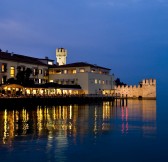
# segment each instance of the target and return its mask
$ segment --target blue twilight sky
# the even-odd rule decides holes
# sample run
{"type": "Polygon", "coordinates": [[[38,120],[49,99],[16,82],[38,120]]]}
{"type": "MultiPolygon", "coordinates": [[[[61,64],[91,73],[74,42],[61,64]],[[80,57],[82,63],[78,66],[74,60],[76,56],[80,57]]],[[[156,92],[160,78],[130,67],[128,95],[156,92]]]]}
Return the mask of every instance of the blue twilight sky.
{"type": "Polygon", "coordinates": [[[67,62],[69,63],[79,61],[83,61],[111,68],[113,73],[123,81],[129,84],[137,84],[142,78],[156,78],[162,84],[166,83],[166,78],[168,81],[168,67],[167,63],[168,57],[168,0],[1,0],[0,5],[0,47],[3,51],[7,50],[10,52],[43,58],[47,56],[52,59],[55,59],[55,49],[62,46],[68,50],[68,55],[67,62]]]}

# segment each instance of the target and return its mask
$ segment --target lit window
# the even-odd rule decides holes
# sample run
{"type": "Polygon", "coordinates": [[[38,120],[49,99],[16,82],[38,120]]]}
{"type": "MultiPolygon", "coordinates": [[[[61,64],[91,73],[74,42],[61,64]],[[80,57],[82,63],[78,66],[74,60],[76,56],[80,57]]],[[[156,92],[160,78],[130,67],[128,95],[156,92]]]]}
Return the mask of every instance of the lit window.
{"type": "Polygon", "coordinates": [[[1,67],[3,73],[4,71],[4,64],[2,64],[2,69],[1,67]]]}
{"type": "Polygon", "coordinates": [[[101,84],[101,80],[99,80],[99,84],[101,84]]]}
{"type": "Polygon", "coordinates": [[[82,68],[80,70],[81,74],[83,72],[85,72],[85,70],[86,69],[82,68]]]}
{"type": "Polygon", "coordinates": [[[10,77],[15,77],[15,68],[12,66],[11,65],[10,72],[10,77]]]}
{"type": "Polygon", "coordinates": [[[48,76],[49,73],[48,70],[45,69],[44,72],[44,76],[48,76]]]}
{"type": "Polygon", "coordinates": [[[1,72],[6,72],[7,70],[6,66],[7,68],[7,64],[2,64],[1,68],[1,72]]]}
{"type": "Polygon", "coordinates": [[[76,73],[76,69],[75,68],[72,72],[74,75],[76,73]]]}
{"type": "Polygon", "coordinates": [[[48,61],[48,65],[53,65],[53,62],[52,61],[48,61]]]}
{"type": "Polygon", "coordinates": [[[95,78],[95,84],[99,83],[98,82],[97,78],[96,80],[95,78]]]}
{"type": "Polygon", "coordinates": [[[64,74],[67,74],[67,70],[64,70],[64,74]]]}
{"type": "Polygon", "coordinates": [[[37,68],[34,68],[33,71],[33,75],[38,75],[38,71],[39,72],[37,68]]]}
{"type": "Polygon", "coordinates": [[[39,84],[41,84],[41,79],[39,79],[39,84]]]}
{"type": "Polygon", "coordinates": [[[42,74],[42,69],[39,69],[39,74],[42,74]]]}
{"type": "Polygon", "coordinates": [[[53,74],[61,74],[63,72],[61,70],[57,69],[55,70],[54,70],[53,74]]]}
{"type": "Polygon", "coordinates": [[[2,80],[2,84],[5,84],[6,82],[7,76],[3,76],[1,82],[2,80]]]}
{"type": "Polygon", "coordinates": [[[1,83],[4,84],[4,78],[2,76],[1,83]]]}
{"type": "Polygon", "coordinates": [[[91,69],[91,72],[95,72],[95,69],[91,69]]]}
{"type": "Polygon", "coordinates": [[[105,84],[105,81],[103,79],[102,84],[105,84]]]}
{"type": "Polygon", "coordinates": [[[52,83],[53,81],[54,80],[50,80],[48,81],[52,83]]]}

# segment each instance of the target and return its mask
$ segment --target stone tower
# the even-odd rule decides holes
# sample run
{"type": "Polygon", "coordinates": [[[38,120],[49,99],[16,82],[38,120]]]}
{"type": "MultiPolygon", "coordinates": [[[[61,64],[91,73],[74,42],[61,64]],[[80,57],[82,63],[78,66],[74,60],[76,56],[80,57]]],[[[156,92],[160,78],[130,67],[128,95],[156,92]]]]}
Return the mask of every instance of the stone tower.
{"type": "Polygon", "coordinates": [[[66,64],[67,50],[63,48],[57,48],[56,51],[56,58],[58,65],[65,65],[66,64]]]}

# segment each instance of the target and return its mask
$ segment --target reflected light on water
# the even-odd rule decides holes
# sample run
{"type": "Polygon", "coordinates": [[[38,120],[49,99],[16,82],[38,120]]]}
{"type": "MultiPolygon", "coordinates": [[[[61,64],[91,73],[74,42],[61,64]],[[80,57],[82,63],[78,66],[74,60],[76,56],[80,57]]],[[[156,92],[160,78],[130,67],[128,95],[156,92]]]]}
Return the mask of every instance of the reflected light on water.
{"type": "Polygon", "coordinates": [[[55,151],[60,154],[64,152],[63,150],[68,147],[69,139],[71,139],[75,145],[78,142],[83,143],[85,138],[88,136],[92,136],[92,132],[94,138],[101,135],[104,132],[112,132],[116,133],[120,127],[120,133],[117,134],[126,136],[133,133],[142,134],[144,138],[148,137],[149,138],[154,137],[156,133],[156,101],[144,100],[141,101],[137,100],[128,100],[128,106],[121,106],[114,105],[110,102],[104,102],[99,105],[78,105],[56,106],[49,106],[51,107],[43,106],[39,106],[33,109],[26,108],[20,109],[6,110],[0,111],[0,136],[1,144],[7,145],[11,147],[12,144],[18,136],[27,136],[38,139],[46,137],[47,139],[47,143],[46,148],[48,153],[51,153],[51,151],[55,146],[55,151]]]}

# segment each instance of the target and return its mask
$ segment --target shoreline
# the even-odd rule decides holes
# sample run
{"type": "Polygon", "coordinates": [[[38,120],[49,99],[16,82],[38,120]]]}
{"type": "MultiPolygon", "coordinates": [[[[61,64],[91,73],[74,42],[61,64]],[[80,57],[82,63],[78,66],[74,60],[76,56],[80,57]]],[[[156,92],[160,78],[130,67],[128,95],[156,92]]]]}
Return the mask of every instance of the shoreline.
{"type": "Polygon", "coordinates": [[[0,108],[12,106],[12,107],[15,106],[19,107],[39,105],[60,105],[79,104],[83,104],[96,103],[100,103],[106,101],[112,102],[121,101],[121,103],[125,103],[122,101],[133,100],[156,100],[156,98],[132,98],[116,97],[118,98],[111,96],[99,96],[93,95],[95,96],[48,96],[42,97],[44,96],[39,96],[15,97],[1,97],[0,100],[0,108]]]}

